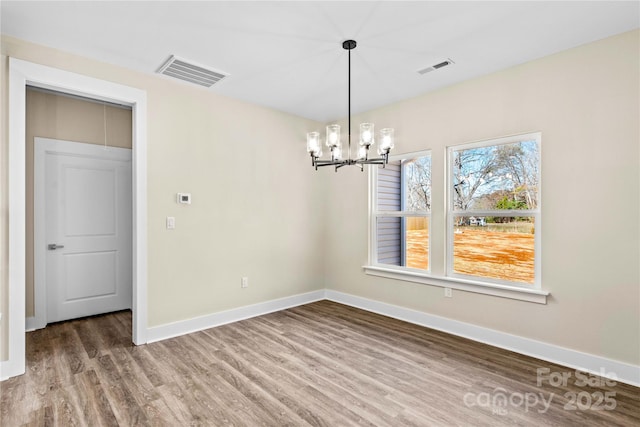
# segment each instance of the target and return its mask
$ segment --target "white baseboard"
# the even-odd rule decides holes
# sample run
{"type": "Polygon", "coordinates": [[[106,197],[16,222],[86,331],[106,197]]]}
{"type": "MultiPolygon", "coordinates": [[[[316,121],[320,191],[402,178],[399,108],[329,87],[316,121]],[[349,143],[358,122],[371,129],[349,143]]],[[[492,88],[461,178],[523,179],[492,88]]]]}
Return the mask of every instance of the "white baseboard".
{"type": "Polygon", "coordinates": [[[26,317],[25,320],[25,328],[26,332],[30,332],[42,328],[42,326],[38,327],[37,321],[36,317],[26,317]]]}
{"type": "Polygon", "coordinates": [[[438,316],[353,295],[331,290],[325,290],[325,298],[329,300],[430,328],[466,338],[554,363],[598,375],[607,375],[617,381],[640,387],[640,366],[633,365],[573,350],[542,342],[438,316]]]}
{"type": "Polygon", "coordinates": [[[147,329],[147,342],[150,343],[226,324],[269,313],[325,299],[325,290],[316,291],[250,305],[199,317],[153,327],[147,329]]]}
{"type": "Polygon", "coordinates": [[[4,381],[12,377],[17,375],[18,374],[14,374],[8,365],[8,361],[0,361],[0,381],[4,381]]]}
{"type": "Polygon", "coordinates": [[[18,363],[13,363],[8,360],[4,361],[0,361],[0,381],[4,381],[10,378],[21,375],[25,373],[25,366],[18,363]]]}

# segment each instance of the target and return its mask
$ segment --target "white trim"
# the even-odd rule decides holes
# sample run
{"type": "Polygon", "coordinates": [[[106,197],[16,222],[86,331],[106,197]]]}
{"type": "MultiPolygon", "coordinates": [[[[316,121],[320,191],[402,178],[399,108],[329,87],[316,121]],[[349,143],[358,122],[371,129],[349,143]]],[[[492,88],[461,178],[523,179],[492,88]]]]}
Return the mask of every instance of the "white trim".
{"type": "Polygon", "coordinates": [[[147,125],[147,102],[146,91],[140,91],[136,101],[132,106],[133,148],[132,155],[133,225],[132,233],[133,241],[133,282],[132,305],[133,309],[132,336],[134,344],[141,345],[147,343],[147,287],[148,283],[147,252],[147,125]]]}
{"type": "Polygon", "coordinates": [[[607,373],[615,375],[614,380],[640,387],[640,366],[633,365],[538,341],[434,315],[357,296],[332,290],[325,290],[326,299],[336,302],[422,326],[434,329],[465,338],[572,368],[602,376],[607,373]]]}
{"type": "Polygon", "coordinates": [[[45,198],[45,148],[36,142],[41,138],[35,136],[33,147],[33,213],[34,217],[33,232],[33,280],[34,316],[31,318],[27,318],[26,329],[28,331],[45,328],[47,324],[47,295],[44,276],[45,254],[42,249],[46,243],[44,234],[46,221],[45,198]],[[29,319],[33,319],[32,323],[29,319]]]}
{"type": "Polygon", "coordinates": [[[378,266],[362,266],[366,274],[381,277],[418,283],[422,284],[455,289],[482,294],[514,299],[542,304],[546,304],[546,300],[549,292],[544,290],[483,282],[478,282],[466,279],[454,277],[440,277],[428,275],[421,272],[408,270],[401,270],[397,267],[393,268],[378,266]]]}
{"type": "Polygon", "coordinates": [[[26,216],[25,199],[26,180],[25,167],[26,152],[25,143],[25,130],[26,110],[25,88],[27,81],[27,73],[16,67],[12,57],[10,59],[9,68],[9,134],[8,163],[9,169],[8,178],[9,182],[8,213],[9,224],[8,271],[9,286],[8,303],[9,311],[8,320],[8,360],[3,362],[1,366],[0,379],[4,379],[25,373],[25,292],[26,270],[25,250],[26,246],[25,237],[26,216]]]}
{"type": "Polygon", "coordinates": [[[389,156],[389,162],[401,161],[412,159],[419,157],[424,157],[428,154],[431,158],[432,153],[432,149],[427,149],[423,150],[404,153],[394,154],[389,156]]]}
{"type": "Polygon", "coordinates": [[[46,246],[46,225],[47,211],[45,207],[46,176],[45,169],[46,155],[51,153],[80,154],[94,158],[116,160],[132,161],[132,150],[128,148],[112,147],[105,148],[101,145],[39,137],[34,137],[34,246],[33,250],[34,258],[34,308],[35,316],[26,320],[26,331],[45,328],[48,322],[47,311],[46,262],[47,251],[46,246]]]}
{"type": "Polygon", "coordinates": [[[377,233],[376,220],[373,214],[376,210],[378,205],[377,186],[377,178],[378,174],[377,167],[370,167],[368,172],[368,219],[367,248],[368,262],[370,263],[377,262],[377,233]]]}
{"type": "Polygon", "coordinates": [[[9,338],[9,359],[1,364],[0,380],[23,374],[25,370],[25,190],[25,125],[26,85],[33,86],[105,101],[130,105],[132,109],[133,137],[133,160],[132,164],[133,188],[133,342],[138,345],[146,342],[147,322],[147,190],[146,186],[147,162],[147,105],[146,92],[142,90],[73,73],[9,57],[9,241],[9,338]]]}
{"type": "Polygon", "coordinates": [[[203,316],[153,327],[148,329],[148,341],[149,343],[163,340],[239,321],[250,318],[325,299],[325,290],[319,290],[268,301],[219,312],[203,316]]]}

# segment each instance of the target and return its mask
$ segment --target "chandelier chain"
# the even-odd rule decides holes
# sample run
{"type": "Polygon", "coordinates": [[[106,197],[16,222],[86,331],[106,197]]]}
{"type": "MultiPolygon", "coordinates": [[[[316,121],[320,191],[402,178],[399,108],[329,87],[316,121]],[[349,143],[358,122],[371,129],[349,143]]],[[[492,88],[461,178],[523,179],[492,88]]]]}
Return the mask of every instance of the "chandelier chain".
{"type": "Polygon", "coordinates": [[[348,48],[348,159],[351,160],[351,49],[353,48],[348,48]]]}

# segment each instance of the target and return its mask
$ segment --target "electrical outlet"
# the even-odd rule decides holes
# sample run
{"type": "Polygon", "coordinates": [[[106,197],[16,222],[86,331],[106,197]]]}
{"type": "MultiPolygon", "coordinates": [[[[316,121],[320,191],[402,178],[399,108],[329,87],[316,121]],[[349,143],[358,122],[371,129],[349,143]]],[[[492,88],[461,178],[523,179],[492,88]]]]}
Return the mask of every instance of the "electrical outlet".
{"type": "Polygon", "coordinates": [[[452,288],[445,287],[444,290],[444,296],[450,298],[452,298],[452,288]]]}
{"type": "Polygon", "coordinates": [[[249,285],[248,277],[242,277],[241,282],[241,288],[247,288],[249,285]]]}

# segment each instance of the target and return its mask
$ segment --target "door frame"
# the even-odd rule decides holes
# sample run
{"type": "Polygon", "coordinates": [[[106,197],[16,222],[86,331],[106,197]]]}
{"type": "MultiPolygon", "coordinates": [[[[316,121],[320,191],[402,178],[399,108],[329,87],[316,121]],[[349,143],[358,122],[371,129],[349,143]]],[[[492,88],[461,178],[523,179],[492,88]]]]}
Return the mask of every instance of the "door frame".
{"type": "MultiPolygon", "coordinates": [[[[60,153],[72,155],[84,155],[94,158],[112,160],[121,160],[122,156],[129,156],[132,152],[131,148],[109,147],[106,152],[102,145],[93,144],[42,137],[35,137],[34,146],[34,241],[33,249],[34,257],[34,308],[35,314],[34,318],[26,318],[26,330],[39,329],[46,327],[48,321],[46,267],[47,247],[46,232],[46,213],[44,208],[46,204],[46,156],[50,153],[60,153]]],[[[131,209],[128,214],[132,213],[131,209]]]]}
{"type": "Polygon", "coordinates": [[[146,225],[147,213],[147,96],[146,91],[10,57],[9,62],[9,115],[8,120],[9,136],[8,159],[9,166],[8,223],[9,244],[8,257],[8,319],[3,315],[8,323],[8,360],[0,363],[0,380],[23,374],[25,370],[25,258],[26,236],[25,188],[26,174],[25,158],[26,90],[27,85],[90,98],[103,101],[128,105],[132,107],[132,166],[133,226],[132,293],[132,342],[138,346],[147,342],[147,231],[146,225]]]}

